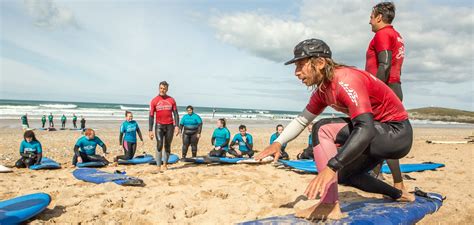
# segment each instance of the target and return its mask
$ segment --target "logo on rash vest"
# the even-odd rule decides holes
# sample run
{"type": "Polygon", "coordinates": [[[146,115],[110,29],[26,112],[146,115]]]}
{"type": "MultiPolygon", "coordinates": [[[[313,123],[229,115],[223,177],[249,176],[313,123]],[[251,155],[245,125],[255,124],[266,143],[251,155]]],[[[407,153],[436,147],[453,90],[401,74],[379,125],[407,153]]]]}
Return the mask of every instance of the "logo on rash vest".
{"type": "Polygon", "coordinates": [[[344,89],[350,98],[353,103],[357,106],[358,106],[358,96],[357,92],[350,88],[349,89],[349,84],[347,84],[341,81],[339,81],[339,85],[344,89]]]}
{"type": "Polygon", "coordinates": [[[155,106],[156,111],[166,110],[170,110],[172,109],[172,105],[168,101],[162,100],[157,103],[156,108],[155,106]]]}
{"type": "Polygon", "coordinates": [[[401,43],[402,43],[402,45],[398,50],[398,52],[396,56],[397,59],[404,58],[405,54],[404,44],[403,46],[404,41],[401,37],[397,37],[397,41],[401,43]]]}

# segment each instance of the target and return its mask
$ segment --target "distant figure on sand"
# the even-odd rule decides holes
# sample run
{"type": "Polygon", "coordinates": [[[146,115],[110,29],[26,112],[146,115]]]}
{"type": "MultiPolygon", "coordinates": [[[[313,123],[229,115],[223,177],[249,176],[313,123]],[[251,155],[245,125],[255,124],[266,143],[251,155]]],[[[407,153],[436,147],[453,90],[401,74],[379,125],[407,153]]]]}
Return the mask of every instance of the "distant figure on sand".
{"type": "MultiPolygon", "coordinates": [[[[276,129],[276,131],[270,138],[270,144],[271,146],[280,135],[283,131],[284,130],[284,126],[282,124],[278,124],[275,129],[276,129]]],[[[288,154],[285,150],[287,146],[286,142],[285,144],[282,144],[280,150],[280,154],[278,159],[282,159],[287,160],[289,159],[289,155],[288,154]]]]}
{"type": "Polygon", "coordinates": [[[229,149],[229,143],[231,136],[230,131],[227,129],[226,124],[226,120],[223,118],[221,118],[217,120],[217,127],[212,134],[211,143],[214,147],[213,148],[209,153],[210,158],[211,157],[225,157],[226,153],[229,149]]]}
{"type": "Polygon", "coordinates": [[[24,129],[28,129],[29,127],[28,120],[26,112],[22,117],[21,115],[22,127],[24,129]]]}
{"type": "Polygon", "coordinates": [[[49,123],[49,127],[52,128],[54,127],[54,120],[53,122],[54,117],[51,112],[50,115],[48,117],[49,123]]]}
{"type": "Polygon", "coordinates": [[[21,158],[14,164],[18,168],[27,168],[31,166],[36,164],[40,164],[42,157],[42,148],[41,143],[37,140],[33,131],[31,130],[27,130],[24,134],[24,140],[21,142],[20,147],[20,152],[21,158]]]}
{"type": "Polygon", "coordinates": [[[41,119],[42,124],[42,128],[44,128],[46,123],[46,119],[47,121],[46,116],[47,115],[43,115],[41,119]]]}
{"type": "Polygon", "coordinates": [[[125,114],[126,120],[122,124],[120,128],[119,145],[123,146],[124,154],[116,157],[113,161],[118,161],[118,159],[128,160],[133,158],[136,152],[137,144],[137,133],[142,143],[142,147],[144,144],[142,134],[139,127],[137,122],[133,119],[133,115],[131,111],[126,111],[125,114]]]}
{"type": "Polygon", "coordinates": [[[328,106],[349,116],[345,118],[327,118],[317,121],[313,126],[314,146],[313,150],[318,174],[310,183],[305,192],[309,200],[320,196],[321,200],[313,206],[307,209],[297,211],[296,216],[311,219],[339,219],[343,216],[338,197],[338,183],[354,187],[367,192],[380,194],[391,197],[393,200],[411,202],[415,200],[415,196],[407,191],[398,189],[372,176],[367,172],[386,159],[400,159],[409,153],[413,139],[413,131],[408,119],[408,115],[401,102],[392,90],[388,86],[368,72],[352,67],[339,64],[331,59],[331,50],[326,43],[318,39],[309,39],[299,43],[294,49],[294,58],[285,64],[296,63],[295,76],[307,86],[315,88],[304,111],[292,121],[272,145],[269,146],[255,158],[260,160],[269,155],[280,154],[281,145],[294,139],[328,106]]]}
{"type": "Polygon", "coordinates": [[[201,117],[194,112],[194,108],[190,105],[186,107],[187,114],[182,117],[180,121],[180,124],[179,128],[182,135],[182,158],[186,158],[189,146],[191,146],[192,157],[197,157],[197,147],[200,136],[201,136],[202,126],[203,125],[201,117]]]}
{"type": "Polygon", "coordinates": [[[83,130],[84,131],[86,127],[86,121],[84,117],[82,115],[81,117],[81,121],[80,122],[81,126],[81,130],[83,130]]]}
{"type": "Polygon", "coordinates": [[[232,140],[230,145],[229,154],[233,155],[236,157],[241,158],[246,155],[250,158],[253,157],[254,153],[253,148],[253,137],[248,132],[247,134],[247,129],[245,125],[240,125],[239,128],[239,133],[234,136],[232,140]],[[238,144],[239,148],[234,150],[233,146],[237,144],[238,144]]]}
{"type": "Polygon", "coordinates": [[[307,129],[309,133],[308,140],[308,144],[307,148],[302,151],[302,152],[297,155],[297,159],[314,159],[313,151],[312,138],[312,131],[313,123],[309,123],[311,124],[308,124],[307,129]]]}
{"type": "Polygon", "coordinates": [[[72,119],[73,125],[74,126],[72,127],[77,128],[77,123],[76,125],[77,121],[77,117],[74,113],[72,119]]]}
{"type": "Polygon", "coordinates": [[[158,171],[167,169],[168,158],[171,153],[171,145],[173,138],[173,131],[177,136],[179,133],[179,115],[177,109],[176,101],[171,97],[167,95],[169,85],[166,81],[162,81],[159,85],[159,95],[152,99],[150,104],[149,123],[149,136],[152,141],[156,135],[157,146],[156,163],[158,167],[158,171]],[[165,150],[164,156],[163,158],[162,152],[163,146],[165,150]],[[155,127],[155,133],[153,133],[153,127],[155,127]],[[162,164],[162,157],[163,159],[163,168],[161,168],[162,164]]]}
{"type": "Polygon", "coordinates": [[[64,129],[66,125],[66,121],[67,119],[65,115],[63,114],[61,118],[61,124],[63,129],[64,129]]]}
{"type": "Polygon", "coordinates": [[[105,156],[107,153],[107,148],[106,146],[99,137],[95,136],[95,131],[91,129],[85,130],[85,135],[78,139],[74,147],[74,154],[72,163],[75,167],[77,163],[88,162],[94,162],[98,161],[107,164],[109,163],[105,156]],[[98,144],[103,150],[103,156],[96,155],[96,148],[98,144]]]}

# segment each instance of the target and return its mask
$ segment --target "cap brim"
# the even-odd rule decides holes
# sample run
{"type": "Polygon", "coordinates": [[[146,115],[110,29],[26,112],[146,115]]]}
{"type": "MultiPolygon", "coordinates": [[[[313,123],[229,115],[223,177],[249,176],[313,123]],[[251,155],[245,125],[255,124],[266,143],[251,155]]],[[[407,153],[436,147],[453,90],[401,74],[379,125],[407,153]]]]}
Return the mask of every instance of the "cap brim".
{"type": "Polygon", "coordinates": [[[284,63],[284,65],[287,65],[292,64],[299,60],[310,57],[308,56],[304,56],[302,57],[297,57],[290,60],[284,63]]]}

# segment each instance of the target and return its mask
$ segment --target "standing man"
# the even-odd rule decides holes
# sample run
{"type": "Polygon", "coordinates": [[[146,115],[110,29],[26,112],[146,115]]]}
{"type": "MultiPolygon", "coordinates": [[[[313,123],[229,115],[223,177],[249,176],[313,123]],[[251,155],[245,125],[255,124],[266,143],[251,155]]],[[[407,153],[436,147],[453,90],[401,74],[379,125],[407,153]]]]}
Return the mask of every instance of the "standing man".
{"type": "Polygon", "coordinates": [[[24,129],[28,129],[29,127],[27,116],[27,113],[25,113],[22,117],[21,115],[22,127],[24,129]]]}
{"type": "MultiPolygon", "coordinates": [[[[374,6],[371,12],[369,24],[371,25],[372,30],[375,34],[369,45],[366,55],[366,71],[374,75],[388,85],[402,102],[403,97],[400,79],[405,50],[403,39],[399,33],[395,30],[391,24],[395,16],[395,5],[391,2],[381,2],[374,6]]],[[[392,174],[395,187],[399,189],[405,189],[402,178],[398,159],[386,160],[392,174]]],[[[380,165],[374,169],[374,170],[377,175],[380,171],[380,165]]]]}
{"type": "Polygon", "coordinates": [[[61,122],[63,130],[65,128],[66,122],[67,119],[65,115],[63,114],[61,118],[61,122]]]}
{"type": "Polygon", "coordinates": [[[54,127],[54,125],[53,118],[54,118],[51,112],[50,115],[48,117],[49,123],[49,127],[54,127]]]}
{"type": "Polygon", "coordinates": [[[164,145],[165,150],[163,166],[163,170],[166,170],[167,168],[168,157],[171,151],[171,143],[173,139],[173,131],[177,136],[179,133],[179,115],[177,110],[177,106],[175,100],[171,97],[167,95],[169,85],[166,81],[162,81],[159,85],[159,95],[152,99],[150,104],[149,125],[149,136],[152,141],[156,135],[157,147],[156,162],[158,167],[158,171],[162,170],[161,169],[162,159],[162,150],[164,145]],[[155,133],[153,133],[153,128],[155,125],[155,133]]]}
{"type": "Polygon", "coordinates": [[[77,128],[77,124],[76,126],[77,121],[77,117],[74,113],[73,116],[72,120],[74,128],[77,128]]]}
{"type": "Polygon", "coordinates": [[[81,121],[80,122],[81,126],[81,130],[85,131],[86,121],[84,117],[82,115],[81,117],[81,121]]]}

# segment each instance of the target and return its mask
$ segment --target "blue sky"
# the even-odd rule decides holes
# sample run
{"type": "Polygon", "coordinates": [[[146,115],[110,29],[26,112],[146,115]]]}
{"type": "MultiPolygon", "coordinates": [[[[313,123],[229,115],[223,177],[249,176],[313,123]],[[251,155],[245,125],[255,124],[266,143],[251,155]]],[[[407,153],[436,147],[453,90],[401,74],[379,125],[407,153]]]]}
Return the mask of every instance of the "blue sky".
{"type": "MultiPolygon", "coordinates": [[[[23,1],[3,0],[1,4],[0,81],[0,98],[68,101],[109,102],[145,104],[157,93],[157,84],[164,79],[171,84],[169,93],[181,105],[298,110],[303,109],[311,92],[293,76],[294,66],[285,66],[281,63],[291,57],[293,46],[303,39],[315,37],[325,40],[332,48],[334,57],[337,61],[363,68],[365,64],[365,51],[373,34],[368,23],[371,7],[378,2],[361,0],[353,1],[107,1],[45,1],[27,0],[23,1]]],[[[443,1],[396,1],[397,15],[393,25],[405,39],[407,53],[402,73],[402,84],[407,108],[437,106],[473,110],[474,83],[473,72],[474,51],[472,41],[474,17],[473,4],[468,1],[457,1],[448,4],[443,1]]]]}

